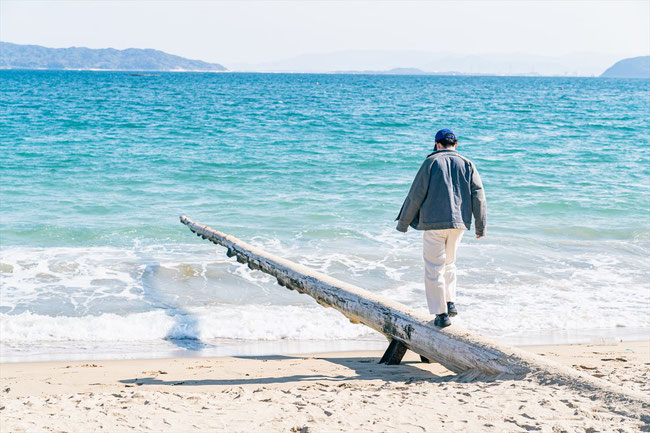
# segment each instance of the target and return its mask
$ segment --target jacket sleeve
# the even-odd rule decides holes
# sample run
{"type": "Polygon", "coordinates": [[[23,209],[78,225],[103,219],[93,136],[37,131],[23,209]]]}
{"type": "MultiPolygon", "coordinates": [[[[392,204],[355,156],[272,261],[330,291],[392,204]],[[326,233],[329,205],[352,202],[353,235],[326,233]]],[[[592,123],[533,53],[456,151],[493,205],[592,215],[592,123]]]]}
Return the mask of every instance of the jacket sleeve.
{"type": "Polygon", "coordinates": [[[487,207],[484,189],[480,176],[476,167],[472,163],[471,193],[472,199],[472,211],[475,221],[475,232],[477,236],[484,236],[486,231],[487,219],[487,207]]]}
{"type": "Polygon", "coordinates": [[[397,218],[398,222],[397,226],[397,230],[401,232],[407,232],[409,226],[419,211],[421,205],[427,195],[430,179],[432,162],[426,159],[420,168],[412,184],[409,192],[402,206],[402,208],[397,218]]]}

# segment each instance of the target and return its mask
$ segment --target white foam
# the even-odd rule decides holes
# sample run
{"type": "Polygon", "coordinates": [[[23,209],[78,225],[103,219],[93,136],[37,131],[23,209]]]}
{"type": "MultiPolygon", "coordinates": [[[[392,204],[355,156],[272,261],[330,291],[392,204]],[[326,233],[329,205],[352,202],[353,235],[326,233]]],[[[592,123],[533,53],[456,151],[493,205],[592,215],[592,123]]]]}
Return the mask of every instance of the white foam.
{"type": "Polygon", "coordinates": [[[148,272],[158,269],[169,270],[167,277],[180,280],[188,277],[205,279],[207,264],[227,264],[231,262],[227,257],[214,255],[214,247],[190,245],[186,249],[191,256],[200,258],[192,263],[183,263],[183,245],[173,249],[160,245],[142,247],[136,243],[133,248],[101,247],[7,247],[0,249],[0,271],[2,276],[0,287],[0,311],[27,310],[37,313],[77,315],[86,315],[89,310],[101,311],[102,299],[123,303],[126,310],[137,301],[151,303],[144,298],[144,279],[148,272]]]}
{"type": "Polygon", "coordinates": [[[338,312],[315,305],[301,306],[221,305],[183,310],[162,310],[123,315],[105,313],[100,315],[79,317],[42,315],[25,312],[16,315],[0,314],[0,342],[11,343],[62,342],[66,341],[89,342],[100,342],[151,341],[167,339],[191,339],[208,340],[218,338],[249,340],[308,340],[313,339],[326,340],[351,339],[372,335],[373,331],[366,327],[352,324],[338,312]]]}
{"type": "MultiPolygon", "coordinates": [[[[8,247],[0,249],[0,343],[28,352],[40,343],[139,342],[154,344],[176,339],[263,341],[351,340],[376,335],[366,327],[351,325],[339,312],[316,305],[311,298],[278,287],[273,278],[223,255],[223,249],[207,244],[141,245],[136,243],[131,247],[26,248],[8,247]]],[[[513,235],[507,238],[463,241],[458,254],[458,303],[461,313],[454,322],[483,333],[502,336],[528,335],[532,330],[538,333],[595,329],[650,328],[650,286],[648,280],[647,241],[623,242],[542,242],[513,235]]],[[[400,234],[391,229],[376,235],[358,232],[358,238],[283,242],[272,238],[254,238],[253,243],[275,253],[376,292],[425,312],[420,233],[400,234]]]]}

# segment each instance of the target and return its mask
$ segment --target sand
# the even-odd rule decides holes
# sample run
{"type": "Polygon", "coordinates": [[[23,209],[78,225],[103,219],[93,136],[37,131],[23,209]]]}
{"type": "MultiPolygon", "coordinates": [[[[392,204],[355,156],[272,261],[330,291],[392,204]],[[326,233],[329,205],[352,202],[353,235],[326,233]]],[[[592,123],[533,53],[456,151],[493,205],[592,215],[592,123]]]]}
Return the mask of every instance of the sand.
{"type": "MultiPolygon", "coordinates": [[[[508,432],[512,431],[569,432],[627,432],[650,431],[650,413],[629,417],[607,411],[599,403],[560,386],[538,384],[531,378],[516,380],[480,380],[467,383],[438,364],[424,364],[410,351],[401,366],[377,365],[381,352],[342,352],[296,356],[152,359],[144,360],[0,364],[0,432],[162,432],[206,432],[210,431],[247,432],[508,432]]],[[[530,347],[524,348],[650,397],[650,340],[641,342],[623,342],[613,345],[570,345],[530,347]]]]}

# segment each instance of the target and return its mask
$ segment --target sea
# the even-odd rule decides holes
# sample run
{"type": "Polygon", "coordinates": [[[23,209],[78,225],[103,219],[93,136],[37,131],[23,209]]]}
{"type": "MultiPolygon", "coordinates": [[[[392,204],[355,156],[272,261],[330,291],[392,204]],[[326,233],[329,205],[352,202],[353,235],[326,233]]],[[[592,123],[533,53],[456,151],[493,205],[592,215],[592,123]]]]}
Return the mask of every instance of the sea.
{"type": "Polygon", "coordinates": [[[589,342],[596,344],[643,338],[650,334],[650,80],[594,78],[314,74],[196,73],[145,73],[73,71],[0,71],[0,362],[47,360],[145,358],[176,356],[256,355],[385,348],[387,339],[367,327],[351,323],[335,310],[320,307],[312,298],[281,288],[271,277],[228,258],[225,250],[195,236],[179,222],[180,214],[269,251],[425,312],[421,231],[396,232],[395,219],[420,164],[433,149],[436,130],[449,127],[459,136],[459,152],[474,161],[484,182],[488,204],[488,235],[480,240],[467,231],[458,252],[458,292],[456,325],[516,345],[589,342]]]}

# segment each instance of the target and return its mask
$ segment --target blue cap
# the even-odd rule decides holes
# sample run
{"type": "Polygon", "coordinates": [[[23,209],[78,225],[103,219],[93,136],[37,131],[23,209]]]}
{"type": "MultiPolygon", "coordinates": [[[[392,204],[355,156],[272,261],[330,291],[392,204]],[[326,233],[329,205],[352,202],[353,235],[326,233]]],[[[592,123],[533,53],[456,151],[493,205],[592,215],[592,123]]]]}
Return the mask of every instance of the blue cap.
{"type": "Polygon", "coordinates": [[[435,142],[439,142],[443,139],[445,138],[449,138],[456,139],[456,137],[454,133],[449,129],[442,129],[437,132],[435,136],[435,142]]]}

